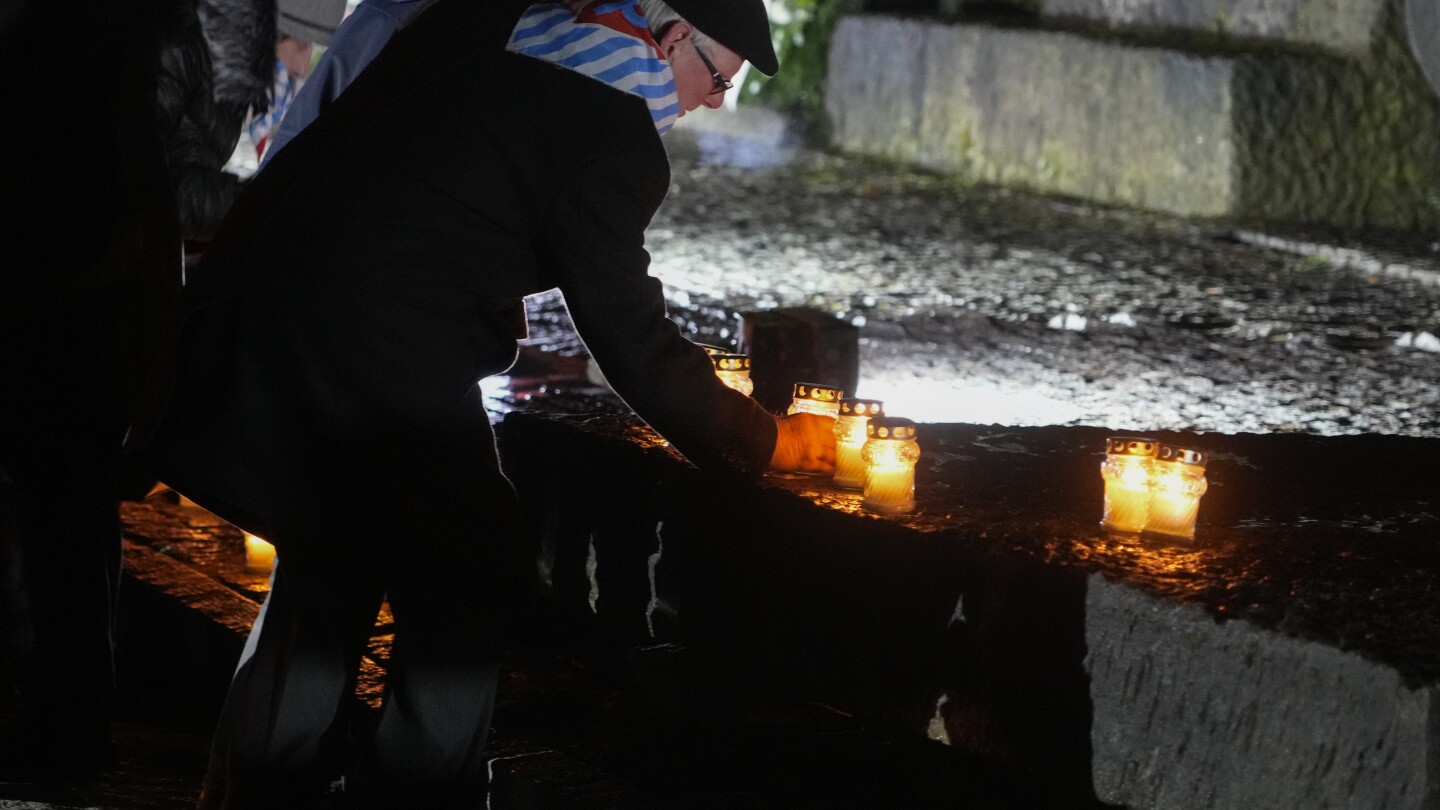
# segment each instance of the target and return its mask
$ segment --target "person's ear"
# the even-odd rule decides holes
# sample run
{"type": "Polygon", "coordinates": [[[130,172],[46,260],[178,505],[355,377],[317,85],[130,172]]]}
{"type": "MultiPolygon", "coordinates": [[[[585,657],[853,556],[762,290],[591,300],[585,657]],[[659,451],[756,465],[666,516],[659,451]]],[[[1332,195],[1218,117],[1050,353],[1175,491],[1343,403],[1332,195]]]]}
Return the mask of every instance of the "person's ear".
{"type": "Polygon", "coordinates": [[[670,24],[662,31],[657,43],[663,53],[669,58],[674,48],[692,36],[694,29],[685,21],[675,21],[670,24]]]}

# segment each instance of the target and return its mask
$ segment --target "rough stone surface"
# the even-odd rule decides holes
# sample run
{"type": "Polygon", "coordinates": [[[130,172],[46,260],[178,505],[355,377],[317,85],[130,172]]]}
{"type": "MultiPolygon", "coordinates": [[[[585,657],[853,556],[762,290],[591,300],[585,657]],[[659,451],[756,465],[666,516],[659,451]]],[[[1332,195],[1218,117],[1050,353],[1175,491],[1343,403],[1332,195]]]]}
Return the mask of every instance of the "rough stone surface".
{"type": "Polygon", "coordinates": [[[1054,18],[1074,18],[1119,27],[1174,29],[1277,40],[1352,54],[1365,54],[1373,41],[1385,0],[1044,0],[1043,15],[1054,18]]]}
{"type": "Polygon", "coordinates": [[[846,149],[910,161],[988,181],[1022,185],[1082,197],[1198,215],[1218,215],[1232,211],[1235,193],[1232,184],[1233,151],[1230,122],[1232,64],[1228,60],[1101,43],[1070,34],[933,23],[872,16],[843,19],[832,46],[827,101],[837,144],[846,149]]]}
{"type": "Polygon", "coordinates": [[[1104,201],[1197,215],[1225,215],[1282,222],[1409,230],[1429,229],[1440,215],[1440,105],[1410,51],[1401,0],[1384,0],[1372,46],[1359,58],[1298,54],[1260,48],[1208,57],[1053,32],[865,16],[843,19],[832,46],[827,102],[836,144],[843,149],[894,158],[971,177],[1104,201]]]}
{"type": "Polygon", "coordinates": [[[516,756],[492,759],[490,763],[491,783],[488,806],[497,810],[542,810],[559,807],[581,810],[624,810],[628,808],[655,807],[630,786],[607,777],[603,772],[556,751],[543,751],[516,756]]]}
{"type": "MultiPolygon", "coordinates": [[[[591,526],[647,503],[631,542],[642,549],[650,576],[610,574],[613,582],[629,581],[674,614],[677,639],[737,683],[764,683],[865,718],[877,718],[1038,776],[1075,796],[1102,787],[1101,777],[1133,769],[1162,786],[1154,795],[1126,794],[1132,807],[1167,807],[1162,791],[1183,791],[1193,771],[1219,784],[1288,773],[1309,803],[1257,802],[1247,806],[1371,806],[1364,800],[1423,796],[1435,781],[1432,694],[1440,680],[1440,606],[1437,601],[1434,440],[1381,437],[1235,436],[1155,433],[1160,441],[1199,446],[1214,454],[1196,541],[1182,542],[1107,535],[1097,528],[1104,429],[923,425],[915,514],[881,518],[860,510],[859,497],[812,476],[769,474],[757,488],[709,478],[681,463],[672,450],[624,416],[550,416],[521,412],[507,416],[501,431],[505,454],[567,459],[563,480],[552,468],[511,470],[522,498],[551,492],[566,479],[659,496],[587,501],[591,526]],[[1143,656],[1177,662],[1163,694],[1181,705],[1151,732],[1176,735],[1176,784],[1143,766],[1156,758],[1149,739],[1116,735],[1102,745],[1091,737],[1134,718],[1115,719],[1115,700],[1130,712],[1135,679],[1125,670],[1143,656]],[[1213,722],[1193,708],[1212,700],[1219,680],[1246,706],[1263,705],[1275,690],[1296,690],[1291,710],[1313,709],[1324,720],[1287,723],[1285,714],[1213,722]],[[1363,763],[1328,758],[1363,751],[1394,729],[1396,757],[1367,753],[1363,763]],[[1155,623],[1149,613],[1182,606],[1187,622],[1155,623]],[[1113,580],[1136,598],[1094,595],[1113,580]],[[1202,642],[1214,662],[1207,676],[1192,649],[1202,642]],[[1210,756],[1224,745],[1250,752],[1247,759],[1210,756]],[[1213,644],[1195,634],[1212,625],[1224,628],[1213,644]],[[1310,741],[1282,746],[1290,730],[1310,741]]],[[[641,555],[600,552],[596,568],[636,566],[641,555]]],[[[1222,795],[1207,807],[1246,807],[1222,795]]]]}
{"type": "Polygon", "coordinates": [[[1437,780],[1437,689],[1407,687],[1393,670],[1329,646],[1288,638],[1243,622],[1218,623],[1198,607],[1169,603],[1097,574],[1090,578],[1086,604],[1087,667],[1093,706],[1094,783],[1099,799],[1131,807],[1194,810],[1217,808],[1440,808],[1437,780]]]}
{"type": "Polygon", "coordinates": [[[1238,189],[1235,214],[1274,220],[1329,223],[1348,227],[1373,226],[1432,232],[1440,214],[1440,104],[1410,50],[1400,0],[1387,0],[1376,42],[1367,58],[1353,60],[1257,53],[1237,60],[1234,96],[1238,189]]]}
{"type": "Polygon", "coordinates": [[[241,640],[247,634],[259,610],[257,604],[211,578],[198,574],[193,568],[147,546],[127,541],[125,545],[125,572],[129,578],[160,591],[184,608],[194,611],[223,628],[222,632],[241,640]]]}

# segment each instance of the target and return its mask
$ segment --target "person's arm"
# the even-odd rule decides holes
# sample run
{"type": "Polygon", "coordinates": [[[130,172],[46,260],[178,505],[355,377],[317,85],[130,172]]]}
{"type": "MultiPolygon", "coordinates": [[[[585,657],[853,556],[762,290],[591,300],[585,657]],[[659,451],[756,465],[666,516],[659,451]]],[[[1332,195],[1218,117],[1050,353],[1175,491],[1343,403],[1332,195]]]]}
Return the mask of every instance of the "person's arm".
{"type": "Polygon", "coordinates": [[[210,62],[198,25],[189,29],[185,38],[162,50],[156,90],[155,112],[180,218],[183,237],[188,240],[205,240],[212,237],[242,186],[240,179],[222,169],[240,133],[239,109],[211,102],[210,62]],[[234,136],[227,139],[222,134],[231,132],[234,136]]]}
{"type": "Polygon", "coordinates": [[[641,417],[699,467],[757,473],[776,457],[778,421],[752,400],[720,383],[705,352],[683,337],[667,316],[660,282],[648,274],[649,256],[644,247],[644,231],[668,188],[669,174],[663,151],[655,147],[599,157],[557,194],[552,223],[542,239],[578,332],[613,388],[641,417]]]}

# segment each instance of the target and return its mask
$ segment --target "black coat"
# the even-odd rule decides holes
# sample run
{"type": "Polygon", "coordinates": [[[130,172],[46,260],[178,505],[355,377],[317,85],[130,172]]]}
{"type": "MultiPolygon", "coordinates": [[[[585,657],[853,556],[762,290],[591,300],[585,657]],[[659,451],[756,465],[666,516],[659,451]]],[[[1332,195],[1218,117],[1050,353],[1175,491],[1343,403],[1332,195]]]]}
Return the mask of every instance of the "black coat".
{"type": "Polygon", "coordinates": [[[767,463],[775,441],[774,420],[759,405],[719,383],[704,353],[683,338],[666,315],[659,281],[648,276],[643,234],[670,184],[667,158],[644,102],[585,76],[502,50],[525,4],[440,0],[407,27],[329,109],[270,162],[241,197],[191,282],[204,303],[186,323],[175,401],[152,450],[163,479],[246,528],[280,539],[330,530],[348,513],[377,514],[376,503],[425,509],[465,500],[493,479],[494,453],[475,382],[510,366],[517,346],[506,314],[520,296],[559,287],[577,328],[615,390],[678,449],[701,467],[755,472],[767,463]]]}
{"type": "Polygon", "coordinates": [[[175,192],[183,237],[187,240],[209,241],[235,199],[241,185],[238,177],[223,170],[237,144],[248,108],[244,102],[222,102],[216,100],[213,61],[193,2],[174,3],[171,27],[161,52],[156,101],[156,115],[164,145],[169,174],[175,192]]]}

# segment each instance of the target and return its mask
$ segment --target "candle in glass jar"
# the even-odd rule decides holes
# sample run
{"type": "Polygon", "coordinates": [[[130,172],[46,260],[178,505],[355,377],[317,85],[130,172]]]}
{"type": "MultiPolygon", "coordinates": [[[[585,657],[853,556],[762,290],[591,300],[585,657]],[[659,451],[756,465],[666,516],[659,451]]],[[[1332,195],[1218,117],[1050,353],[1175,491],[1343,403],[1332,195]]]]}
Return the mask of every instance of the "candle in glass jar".
{"type": "Polygon", "coordinates": [[[786,414],[805,413],[812,413],[825,416],[837,417],[839,412],[839,402],[843,397],[842,389],[819,384],[801,382],[794,384],[792,402],[786,414]]]}
{"type": "Polygon", "coordinates": [[[877,416],[870,419],[866,427],[868,439],[862,449],[862,458],[866,466],[866,474],[863,491],[862,507],[867,510],[887,514],[905,513],[914,510],[915,466],[921,454],[916,438],[916,426],[912,420],[898,417],[877,416]]]}
{"type": "Polygon", "coordinates": [[[244,534],[246,570],[258,573],[267,573],[273,568],[276,555],[276,550],[273,545],[259,537],[247,532],[244,534]]]}
{"type": "Polygon", "coordinates": [[[835,424],[836,452],[836,468],[832,482],[838,487],[849,489],[863,489],[867,470],[861,452],[867,438],[866,427],[872,417],[884,415],[882,401],[853,398],[842,398],[839,404],[839,415],[835,424]]]}
{"type": "Polygon", "coordinates": [[[1107,440],[1106,457],[1100,468],[1105,482],[1102,526],[1108,530],[1127,533],[1138,533],[1145,528],[1151,501],[1151,488],[1150,477],[1152,464],[1157,452],[1157,442],[1146,438],[1112,437],[1107,440]]]}
{"type": "Polygon", "coordinates": [[[750,375],[750,359],[748,355],[727,353],[712,353],[710,356],[718,378],[728,387],[738,391],[748,397],[753,393],[754,385],[750,375]]]}
{"type": "Polygon", "coordinates": [[[1160,445],[1152,468],[1151,479],[1152,496],[1149,507],[1148,517],[1144,527],[1144,532],[1189,539],[1194,537],[1199,501],[1208,488],[1205,472],[1206,458],[1202,452],[1170,445],[1160,445]]]}

